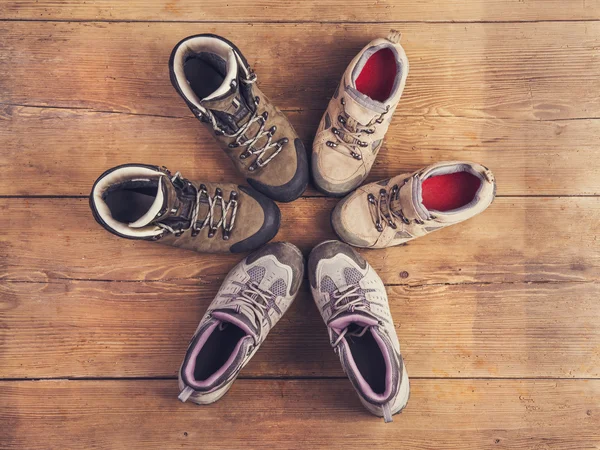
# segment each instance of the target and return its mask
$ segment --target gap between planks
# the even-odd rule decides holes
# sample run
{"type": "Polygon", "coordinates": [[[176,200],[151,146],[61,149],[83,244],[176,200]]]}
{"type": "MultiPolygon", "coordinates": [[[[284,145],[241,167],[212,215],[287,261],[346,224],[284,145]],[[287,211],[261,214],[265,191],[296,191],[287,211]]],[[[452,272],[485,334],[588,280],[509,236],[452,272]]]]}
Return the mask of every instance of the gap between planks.
{"type": "MultiPolygon", "coordinates": [[[[178,376],[151,376],[147,377],[133,376],[131,377],[60,377],[26,378],[0,378],[0,382],[40,382],[89,381],[165,381],[177,380],[178,376]]],[[[449,381],[456,380],[509,381],[529,380],[552,381],[593,381],[600,380],[600,377],[529,377],[525,376],[513,377],[459,377],[453,376],[435,377],[409,376],[410,380],[427,380],[434,381],[447,380],[449,381]]],[[[249,376],[239,375],[235,380],[256,381],[293,381],[304,380],[309,381],[332,380],[348,380],[347,376],[249,376]]]]}
{"type": "MultiPolygon", "coordinates": [[[[166,115],[147,113],[141,113],[126,111],[97,109],[86,107],[67,106],[57,105],[46,105],[4,102],[0,102],[0,106],[29,108],[36,109],[53,109],[103,114],[117,114],[131,116],[150,117],[182,120],[183,119],[198,121],[195,117],[188,115],[183,116],[173,115],[166,115]]],[[[517,119],[511,116],[495,116],[492,118],[488,117],[466,116],[453,114],[449,115],[439,114],[410,114],[399,112],[394,113],[394,118],[450,118],[486,121],[492,120],[509,120],[519,122],[553,122],[572,121],[595,120],[600,120],[600,117],[593,116],[589,116],[558,118],[539,118],[534,120],[525,118],[517,119]]],[[[324,112],[323,108],[284,108],[280,110],[284,113],[324,112]]]]}
{"type": "Polygon", "coordinates": [[[178,23],[189,24],[254,24],[261,25],[284,24],[345,25],[343,24],[356,25],[402,24],[406,25],[413,24],[523,24],[560,23],[600,22],[600,19],[555,19],[533,20],[404,20],[388,20],[358,21],[349,20],[337,21],[297,20],[229,20],[225,21],[221,20],[159,20],[145,19],[141,20],[129,19],[96,19],[92,18],[84,19],[38,19],[28,18],[20,19],[0,18],[0,23],[5,22],[35,22],[58,23],[154,23],[176,24],[178,23]]]}

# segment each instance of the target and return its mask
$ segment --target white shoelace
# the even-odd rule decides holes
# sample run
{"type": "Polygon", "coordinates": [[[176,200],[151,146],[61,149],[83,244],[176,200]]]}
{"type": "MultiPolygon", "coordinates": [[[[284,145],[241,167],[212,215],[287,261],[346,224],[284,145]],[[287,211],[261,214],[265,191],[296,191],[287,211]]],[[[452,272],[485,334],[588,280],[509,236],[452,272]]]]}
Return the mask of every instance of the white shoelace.
{"type": "MultiPolygon", "coordinates": [[[[227,133],[219,127],[218,123],[213,113],[209,109],[202,108],[202,114],[208,118],[214,130],[219,133],[229,138],[234,138],[236,146],[246,147],[245,153],[240,157],[243,159],[253,155],[257,155],[255,162],[247,169],[253,171],[266,165],[282,151],[284,145],[289,141],[286,137],[272,143],[272,137],[276,130],[275,126],[265,131],[265,127],[268,116],[266,112],[262,115],[258,115],[258,109],[259,97],[254,97],[255,108],[250,119],[233,134],[227,133]],[[259,128],[254,137],[244,140],[244,136],[253,124],[260,122],[259,128]],[[264,137],[268,138],[262,147],[253,150],[254,144],[264,137]],[[262,158],[268,150],[277,147],[264,162],[262,158]]],[[[246,84],[253,84],[257,79],[255,75],[252,78],[240,80],[246,84]]]]}
{"type": "Polygon", "coordinates": [[[262,328],[262,319],[269,309],[269,300],[275,296],[271,292],[262,290],[255,282],[251,282],[244,285],[240,284],[242,288],[235,297],[232,298],[231,304],[234,305],[239,302],[250,309],[256,318],[258,337],[259,342],[260,340],[260,335],[262,328]]]}
{"type": "MultiPolygon", "coordinates": [[[[224,198],[218,193],[211,197],[205,187],[202,184],[197,190],[196,200],[191,217],[191,227],[195,236],[198,233],[208,225],[212,233],[208,235],[211,237],[218,228],[222,226],[224,239],[227,239],[234,225],[237,213],[237,194],[232,196],[229,201],[225,202],[224,198]],[[202,196],[207,198],[208,204],[208,213],[200,225],[198,225],[198,218],[202,196]],[[218,204],[221,208],[221,216],[217,224],[214,224],[215,208],[218,204]],[[231,217],[229,223],[227,220],[227,215],[231,209],[231,217]]],[[[175,230],[171,227],[160,222],[156,224],[176,235],[182,234],[185,230],[175,230]]],[[[171,179],[172,183],[180,179],[184,180],[179,171],[171,179]]]]}
{"type": "MultiPolygon", "coordinates": [[[[333,292],[334,297],[338,297],[334,303],[333,308],[336,312],[338,314],[348,311],[353,312],[357,310],[370,314],[370,309],[367,301],[363,293],[357,291],[361,289],[359,285],[353,285],[342,293],[340,288],[333,292]],[[347,302],[342,304],[345,299],[347,302]]],[[[349,332],[349,327],[344,328],[332,345],[334,348],[338,345],[346,335],[352,336],[361,337],[365,334],[369,327],[370,326],[366,326],[360,331],[349,332]]]]}

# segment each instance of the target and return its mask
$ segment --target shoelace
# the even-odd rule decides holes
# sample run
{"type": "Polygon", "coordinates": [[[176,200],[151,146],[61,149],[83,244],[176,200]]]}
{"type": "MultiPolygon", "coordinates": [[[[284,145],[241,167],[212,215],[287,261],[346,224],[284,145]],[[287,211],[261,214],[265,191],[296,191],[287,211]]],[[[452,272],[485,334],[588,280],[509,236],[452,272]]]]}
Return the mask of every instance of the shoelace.
{"type": "MultiPolygon", "coordinates": [[[[213,196],[210,195],[205,185],[201,184],[197,190],[195,203],[190,220],[190,227],[177,230],[163,223],[157,223],[158,226],[172,233],[178,237],[190,228],[192,229],[192,236],[198,235],[202,229],[208,226],[209,230],[208,237],[210,238],[215,235],[220,226],[223,231],[223,239],[228,241],[235,222],[238,204],[237,197],[237,192],[231,191],[229,200],[225,202],[220,188],[217,188],[213,196]],[[206,217],[200,222],[198,218],[201,203],[204,197],[208,204],[208,211],[206,217]],[[215,224],[214,222],[215,214],[215,209],[219,205],[221,212],[220,220],[215,224]],[[228,222],[228,215],[231,210],[230,218],[228,222]]],[[[174,184],[179,180],[190,185],[192,184],[182,177],[179,171],[170,180],[174,184]]]]}
{"type": "MultiPolygon", "coordinates": [[[[352,312],[357,311],[361,311],[371,315],[369,302],[367,300],[363,292],[359,292],[361,287],[357,284],[349,286],[346,290],[337,289],[332,294],[336,300],[334,303],[333,308],[336,312],[337,315],[347,311],[352,312]],[[341,303],[345,301],[347,303],[341,303]]],[[[344,328],[337,338],[332,344],[333,347],[337,347],[344,337],[348,335],[351,336],[362,337],[370,326],[366,326],[360,331],[350,332],[348,327],[344,328]]]]}
{"type": "MultiPolygon", "coordinates": [[[[337,142],[327,140],[326,145],[341,153],[352,157],[357,160],[362,160],[362,152],[361,148],[365,148],[369,146],[368,142],[361,140],[362,132],[370,135],[375,133],[377,125],[383,123],[385,114],[389,111],[389,105],[385,112],[381,114],[378,118],[373,120],[364,128],[359,127],[360,124],[347,113],[344,108],[343,114],[338,115],[337,120],[341,128],[336,127],[332,127],[332,131],[335,137],[337,142]],[[349,154],[342,148],[346,147],[350,150],[349,154]]],[[[345,106],[345,101],[342,96],[340,105],[345,106]]]]}
{"type": "MultiPolygon", "coordinates": [[[[405,224],[409,224],[412,222],[405,217],[401,209],[395,211],[391,209],[391,201],[399,199],[398,198],[400,188],[396,183],[391,189],[387,190],[383,188],[379,190],[379,195],[368,194],[367,199],[371,216],[376,228],[379,232],[383,232],[385,224],[397,230],[397,220],[401,220],[405,224]]],[[[414,219],[414,222],[420,224],[424,224],[424,221],[418,219],[414,219]]],[[[407,179],[403,182],[406,183],[407,179]]]]}
{"type": "MultiPolygon", "coordinates": [[[[241,287],[241,290],[231,299],[231,303],[234,304],[240,302],[250,308],[256,319],[258,334],[260,335],[262,319],[268,312],[270,306],[269,302],[275,298],[275,295],[269,291],[261,289],[255,282],[245,283],[233,282],[241,287]]],[[[260,342],[260,336],[257,338],[260,342]]]]}
{"type": "MultiPolygon", "coordinates": [[[[268,111],[258,116],[258,106],[260,102],[260,98],[256,96],[253,98],[255,107],[249,120],[234,133],[230,134],[221,129],[213,113],[209,109],[202,112],[207,117],[216,133],[231,138],[235,138],[234,142],[229,144],[229,148],[246,147],[245,151],[240,155],[240,159],[245,159],[253,155],[257,156],[255,160],[247,169],[251,172],[266,165],[282,151],[283,147],[290,140],[286,137],[282,138],[274,142],[272,140],[273,136],[278,128],[274,125],[267,130],[265,128],[268,117],[268,111]],[[255,122],[260,125],[254,137],[250,138],[245,138],[246,133],[255,122]],[[262,137],[266,137],[266,141],[261,148],[254,148],[254,146],[262,137]],[[266,153],[271,147],[276,149],[264,160],[262,159],[266,153]]],[[[253,76],[249,79],[241,79],[246,84],[251,84],[255,82],[257,78],[252,71],[253,76]]]]}

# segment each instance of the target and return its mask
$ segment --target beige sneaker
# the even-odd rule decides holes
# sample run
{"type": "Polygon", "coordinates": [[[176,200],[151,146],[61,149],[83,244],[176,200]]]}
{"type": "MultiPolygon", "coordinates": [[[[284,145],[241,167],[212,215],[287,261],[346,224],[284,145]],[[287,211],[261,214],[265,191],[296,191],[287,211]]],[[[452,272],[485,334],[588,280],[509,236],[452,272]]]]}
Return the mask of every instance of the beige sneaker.
{"type": "Polygon", "coordinates": [[[177,44],[172,52],[169,64],[172,84],[197,118],[209,128],[236,168],[253,188],[274,200],[284,202],[292,201],[301,196],[308,184],[309,172],[306,151],[294,128],[282,112],[272,104],[256,85],[257,77],[240,51],[234,44],[222,37],[208,34],[187,37],[177,44]]]}
{"type": "Polygon", "coordinates": [[[392,117],[404,89],[409,68],[407,57],[399,42],[400,33],[392,30],[386,39],[380,38],[371,42],[352,60],[331,100],[318,128],[313,145],[312,164],[313,179],[317,187],[327,195],[342,196],[353,190],[362,183],[369,173],[380,148],[392,117]]]}
{"type": "Polygon", "coordinates": [[[444,227],[464,221],[484,211],[492,202],[495,196],[496,186],[494,177],[491,171],[482,165],[466,162],[441,162],[425,168],[413,174],[404,174],[382,181],[364,185],[339,202],[332,213],[332,226],[339,237],[344,241],[357,247],[382,248],[403,244],[408,241],[444,227]]]}

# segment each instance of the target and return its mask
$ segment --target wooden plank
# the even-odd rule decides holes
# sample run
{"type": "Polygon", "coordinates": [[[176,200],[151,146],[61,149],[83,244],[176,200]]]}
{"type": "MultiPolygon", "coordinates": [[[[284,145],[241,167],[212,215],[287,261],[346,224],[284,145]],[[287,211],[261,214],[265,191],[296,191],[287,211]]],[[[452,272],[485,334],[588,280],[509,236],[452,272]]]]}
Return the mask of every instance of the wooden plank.
{"type": "Polygon", "coordinates": [[[307,0],[295,3],[292,8],[288,2],[281,0],[264,0],[259,3],[242,0],[231,0],[225,3],[214,0],[190,0],[183,2],[176,0],[133,1],[121,2],[114,0],[96,0],[92,2],[44,0],[7,0],[0,8],[0,19],[55,20],[109,20],[196,21],[253,21],[260,22],[283,21],[354,22],[412,21],[504,21],[579,20],[600,18],[600,3],[596,0],[587,0],[583,2],[572,2],[567,9],[561,0],[470,0],[458,2],[440,2],[436,0],[424,0],[417,2],[406,0],[382,0],[372,5],[358,0],[347,0],[342,3],[331,0],[327,1],[307,0]]]}
{"type": "Polygon", "coordinates": [[[425,24],[294,24],[92,23],[2,22],[0,28],[3,40],[0,58],[0,102],[12,104],[66,106],[162,115],[189,116],[189,112],[170,84],[167,63],[173,45],[185,36],[202,32],[224,35],[238,43],[258,74],[261,85],[277,106],[284,109],[324,109],[346,66],[359,49],[375,37],[387,34],[389,28],[400,28],[404,34],[403,42],[411,63],[411,75],[397,115],[428,115],[533,119],[548,119],[600,117],[600,91],[596,88],[600,72],[600,22],[539,23],[425,24]]]}
{"type": "MultiPolygon", "coordinates": [[[[389,300],[409,374],[418,377],[600,377],[600,330],[595,320],[600,314],[600,285],[595,283],[482,284],[432,286],[416,288],[397,286],[388,288],[389,300]]],[[[5,282],[0,285],[0,303],[3,313],[3,350],[0,354],[0,376],[7,378],[81,377],[126,377],[175,376],[198,322],[216,294],[219,284],[205,285],[187,282],[121,283],[60,281],[51,283],[23,283],[5,282]]],[[[303,377],[344,376],[338,361],[329,345],[326,331],[306,284],[291,309],[274,329],[248,366],[242,372],[243,377],[303,377]]]]}
{"type": "MultiPolygon", "coordinates": [[[[94,179],[104,170],[118,164],[132,162],[148,162],[178,170],[191,179],[207,177],[211,180],[243,182],[208,130],[192,118],[175,118],[103,113],[86,110],[0,106],[0,166],[4,167],[0,183],[0,195],[87,195],[94,179]],[[48,179],[69,181],[48,184],[48,179]]],[[[496,174],[499,195],[587,195],[600,193],[600,168],[587,162],[600,158],[598,139],[600,133],[600,120],[526,121],[503,119],[476,119],[452,117],[397,117],[392,123],[382,150],[371,173],[370,181],[384,179],[407,170],[415,170],[439,160],[473,160],[490,167],[496,174]]],[[[321,111],[293,111],[288,114],[310,152],[313,137],[321,116],[321,111]]],[[[312,188],[307,195],[321,195],[312,188]]]]}
{"type": "MultiPolygon", "coordinates": [[[[386,283],[415,285],[437,283],[541,281],[598,281],[600,274],[600,251],[597,237],[600,232],[600,198],[538,198],[500,198],[484,213],[464,223],[441,230],[411,242],[407,246],[378,250],[361,250],[386,283]]],[[[132,241],[116,237],[103,230],[93,219],[86,199],[32,199],[0,199],[3,232],[0,238],[0,256],[4,264],[1,278],[8,280],[46,281],[61,278],[99,280],[153,280],[198,279],[209,282],[221,280],[239,259],[237,255],[215,256],[170,248],[150,242],[132,241]]],[[[293,242],[307,254],[317,244],[324,240],[335,238],[329,223],[330,212],[336,202],[335,198],[300,199],[290,204],[282,204],[282,227],[276,239],[293,242]]]]}
{"type": "Polygon", "coordinates": [[[600,442],[600,381],[571,380],[567,381],[533,380],[412,380],[409,407],[390,424],[366,413],[347,380],[237,380],[228,395],[214,405],[201,407],[176,401],[177,387],[173,380],[150,381],[109,381],[1,382],[0,418],[5,426],[0,429],[0,438],[6,449],[89,448],[129,449],[216,448],[264,448],[266,441],[272,449],[307,449],[361,446],[385,449],[409,448],[438,449],[597,449],[600,442]]]}

